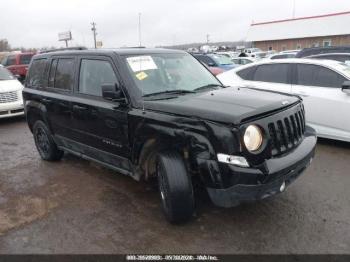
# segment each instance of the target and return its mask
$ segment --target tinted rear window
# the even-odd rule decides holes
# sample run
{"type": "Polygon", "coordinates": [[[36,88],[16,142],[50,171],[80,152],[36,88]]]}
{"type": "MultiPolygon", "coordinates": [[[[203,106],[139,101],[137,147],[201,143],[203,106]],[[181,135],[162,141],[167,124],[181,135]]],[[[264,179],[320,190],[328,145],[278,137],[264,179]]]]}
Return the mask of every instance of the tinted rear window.
{"type": "Polygon", "coordinates": [[[41,87],[45,86],[45,81],[44,83],[45,75],[44,77],[47,61],[46,59],[36,59],[38,60],[34,60],[30,67],[29,74],[27,82],[28,87],[41,87]]]}
{"type": "Polygon", "coordinates": [[[288,83],[288,75],[289,65],[287,64],[265,64],[267,65],[262,65],[258,66],[254,74],[254,78],[252,79],[255,81],[269,82],[276,83],[288,83]]]}
{"type": "Polygon", "coordinates": [[[26,65],[29,64],[33,56],[32,54],[27,54],[25,55],[20,55],[20,59],[19,63],[22,64],[26,65]]]}

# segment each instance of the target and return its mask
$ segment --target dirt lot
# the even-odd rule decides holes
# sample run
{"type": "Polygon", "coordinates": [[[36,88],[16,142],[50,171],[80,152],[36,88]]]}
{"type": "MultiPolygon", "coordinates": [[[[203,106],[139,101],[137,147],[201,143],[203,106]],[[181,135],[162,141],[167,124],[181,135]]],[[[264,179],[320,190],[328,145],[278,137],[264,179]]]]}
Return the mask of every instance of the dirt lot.
{"type": "Polygon", "coordinates": [[[8,120],[0,120],[0,253],[180,253],[350,253],[350,144],[324,140],[318,143],[316,158],[306,173],[302,176],[281,195],[258,203],[246,205],[231,209],[216,208],[204,197],[199,198],[196,216],[191,223],[181,226],[170,226],[163,218],[157,193],[145,183],[138,183],[129,178],[115,173],[92,163],[67,155],[61,162],[51,163],[41,161],[36,151],[31,134],[23,118],[8,120]]]}

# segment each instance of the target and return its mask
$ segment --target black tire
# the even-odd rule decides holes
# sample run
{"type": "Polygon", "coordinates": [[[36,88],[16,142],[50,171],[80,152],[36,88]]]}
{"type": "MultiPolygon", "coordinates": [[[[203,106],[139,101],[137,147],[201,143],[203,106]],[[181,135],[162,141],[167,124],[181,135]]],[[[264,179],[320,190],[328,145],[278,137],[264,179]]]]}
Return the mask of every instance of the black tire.
{"type": "Polygon", "coordinates": [[[194,210],[194,196],[192,183],[182,158],[177,152],[163,152],[158,154],[156,167],[160,194],[162,203],[163,211],[166,217],[169,222],[175,224],[187,222],[192,217],[194,210]]]}
{"type": "Polygon", "coordinates": [[[36,147],[42,159],[48,161],[56,161],[60,160],[63,156],[64,152],[61,150],[59,150],[56,144],[53,139],[51,134],[49,130],[44,122],[40,120],[38,120],[34,123],[33,128],[33,133],[36,147]]]}

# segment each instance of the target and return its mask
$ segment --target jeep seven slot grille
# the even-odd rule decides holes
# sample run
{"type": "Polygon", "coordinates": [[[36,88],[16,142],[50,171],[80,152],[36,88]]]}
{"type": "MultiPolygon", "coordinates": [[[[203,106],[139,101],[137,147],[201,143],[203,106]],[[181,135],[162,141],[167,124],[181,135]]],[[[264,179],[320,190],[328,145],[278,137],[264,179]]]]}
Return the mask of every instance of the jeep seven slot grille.
{"type": "Polygon", "coordinates": [[[5,103],[14,102],[18,100],[18,98],[17,91],[12,91],[14,92],[10,92],[0,93],[0,103],[5,103]]]}
{"type": "Polygon", "coordinates": [[[282,154],[298,145],[303,138],[305,130],[305,116],[304,109],[301,107],[298,111],[277,121],[268,124],[268,128],[269,134],[271,138],[271,143],[272,155],[274,156],[282,154]]]}

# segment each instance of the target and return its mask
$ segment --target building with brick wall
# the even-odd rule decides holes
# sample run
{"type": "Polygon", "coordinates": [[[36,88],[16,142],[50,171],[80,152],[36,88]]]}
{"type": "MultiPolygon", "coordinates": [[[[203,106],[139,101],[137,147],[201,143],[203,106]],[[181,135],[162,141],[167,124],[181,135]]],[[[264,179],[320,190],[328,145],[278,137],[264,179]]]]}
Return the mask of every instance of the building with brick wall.
{"type": "Polygon", "coordinates": [[[299,49],[310,47],[331,46],[350,45],[350,11],[348,12],[337,13],[315,16],[264,22],[251,24],[246,41],[252,42],[254,47],[264,50],[274,50],[279,51],[299,49]]]}

